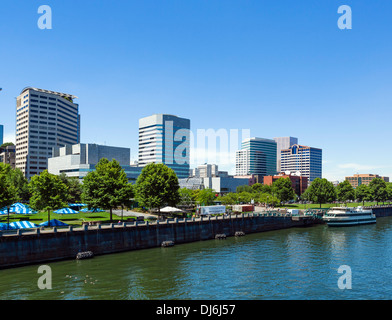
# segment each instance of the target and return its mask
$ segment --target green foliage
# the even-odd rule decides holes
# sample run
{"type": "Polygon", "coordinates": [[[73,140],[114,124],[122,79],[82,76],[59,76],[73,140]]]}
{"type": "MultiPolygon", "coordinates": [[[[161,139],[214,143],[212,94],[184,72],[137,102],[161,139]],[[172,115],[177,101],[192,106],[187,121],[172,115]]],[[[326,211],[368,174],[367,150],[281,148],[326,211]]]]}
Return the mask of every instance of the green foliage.
{"type": "Polygon", "coordinates": [[[319,203],[321,209],[321,204],[326,203],[332,202],[336,200],[336,191],[332,183],[325,179],[316,178],[306,190],[302,195],[302,198],[315,203],[319,203]]]}
{"type": "Polygon", "coordinates": [[[15,188],[19,199],[19,201],[23,201],[27,202],[31,196],[28,187],[28,181],[23,175],[22,171],[19,169],[12,169],[12,167],[8,164],[6,164],[0,163],[0,171],[1,171],[5,174],[7,179],[11,185],[15,188]]]}
{"type": "Polygon", "coordinates": [[[247,185],[240,185],[242,186],[237,186],[236,191],[237,193],[246,192],[250,193],[254,191],[253,190],[251,186],[247,185]]]}
{"type": "Polygon", "coordinates": [[[213,205],[216,198],[216,194],[215,191],[209,188],[207,188],[199,191],[197,196],[196,201],[199,205],[204,206],[213,205]]]}
{"type": "Polygon", "coordinates": [[[237,203],[239,203],[238,196],[238,194],[236,193],[228,193],[222,196],[218,197],[218,200],[222,202],[222,204],[227,205],[233,205],[237,203]]]}
{"type": "Polygon", "coordinates": [[[136,182],[135,190],[136,198],[140,205],[150,209],[155,208],[159,208],[165,205],[174,206],[180,202],[179,185],[177,176],[174,171],[174,170],[161,163],[155,164],[156,163],[151,163],[144,167],[136,182]]]}
{"type": "Polygon", "coordinates": [[[20,199],[18,195],[18,193],[16,187],[9,181],[7,171],[6,169],[9,169],[5,166],[0,166],[0,210],[4,207],[9,206],[16,202],[20,199]]]}
{"type": "Polygon", "coordinates": [[[77,177],[68,177],[65,173],[61,173],[59,176],[60,180],[68,187],[68,202],[73,203],[77,203],[81,202],[82,198],[82,194],[83,190],[82,191],[82,186],[77,177]]]}
{"type": "Polygon", "coordinates": [[[337,199],[345,203],[350,200],[355,200],[355,191],[351,184],[350,185],[349,181],[345,180],[337,185],[336,190],[337,199]]]}
{"type": "Polygon", "coordinates": [[[196,199],[195,198],[194,194],[191,189],[183,188],[181,188],[180,190],[179,188],[180,202],[178,202],[182,205],[186,205],[189,206],[194,204],[196,199]]]}
{"type": "Polygon", "coordinates": [[[5,142],[7,143],[2,143],[4,144],[0,145],[0,148],[4,148],[8,146],[14,146],[14,143],[10,142],[5,142]]]}
{"type": "Polygon", "coordinates": [[[361,201],[363,201],[362,202],[364,206],[364,202],[367,201],[372,200],[372,198],[369,186],[365,184],[362,184],[355,188],[355,196],[356,200],[361,201]]]}
{"type": "Polygon", "coordinates": [[[267,185],[259,183],[256,183],[251,186],[252,190],[252,192],[263,193],[267,193],[272,194],[272,187],[271,185],[267,185]]]}
{"type": "Polygon", "coordinates": [[[91,208],[100,208],[110,210],[110,218],[112,221],[112,209],[125,204],[128,203],[133,196],[133,189],[132,185],[128,183],[128,180],[125,172],[120,165],[119,162],[114,159],[111,161],[102,157],[96,166],[94,171],[89,172],[83,179],[83,187],[82,200],[91,208]]]}
{"type": "Polygon", "coordinates": [[[53,210],[61,208],[67,206],[68,193],[67,186],[62,182],[58,176],[51,174],[46,170],[45,170],[38,175],[32,176],[29,186],[30,191],[32,195],[30,199],[30,204],[34,209],[39,210],[53,210]]]}
{"type": "Polygon", "coordinates": [[[272,191],[273,195],[277,197],[281,203],[286,202],[295,198],[295,193],[293,187],[292,189],[292,184],[290,179],[288,178],[280,178],[273,182],[272,189],[272,191]]]}
{"type": "Polygon", "coordinates": [[[369,188],[372,199],[377,202],[377,204],[380,202],[386,201],[388,198],[387,184],[386,183],[383,179],[379,178],[374,178],[369,184],[369,188]]]}

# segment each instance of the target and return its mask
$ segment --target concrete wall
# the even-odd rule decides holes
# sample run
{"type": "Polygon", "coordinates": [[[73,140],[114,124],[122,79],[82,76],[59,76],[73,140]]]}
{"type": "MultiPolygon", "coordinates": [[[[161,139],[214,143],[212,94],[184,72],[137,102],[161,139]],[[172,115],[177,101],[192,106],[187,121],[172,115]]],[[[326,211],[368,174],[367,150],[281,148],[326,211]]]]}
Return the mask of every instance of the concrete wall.
{"type": "Polygon", "coordinates": [[[133,222],[122,226],[115,225],[111,226],[90,227],[86,230],[82,228],[71,230],[60,230],[56,232],[31,232],[18,235],[4,235],[0,237],[0,268],[4,268],[64,259],[75,259],[78,252],[91,251],[96,255],[139,249],[143,249],[161,246],[163,241],[172,241],[176,244],[203,240],[214,239],[216,234],[225,234],[232,237],[236,231],[243,231],[245,234],[287,228],[304,225],[304,221],[293,221],[291,217],[277,216],[278,217],[257,215],[224,218],[198,219],[194,221],[190,219],[147,224],[146,222],[137,225],[133,222]]]}

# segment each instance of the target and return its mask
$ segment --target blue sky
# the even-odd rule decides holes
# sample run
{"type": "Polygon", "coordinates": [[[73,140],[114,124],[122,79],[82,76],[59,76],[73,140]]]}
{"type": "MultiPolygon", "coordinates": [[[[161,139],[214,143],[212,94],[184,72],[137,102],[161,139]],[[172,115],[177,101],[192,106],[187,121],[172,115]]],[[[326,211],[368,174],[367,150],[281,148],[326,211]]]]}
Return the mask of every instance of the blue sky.
{"type": "MultiPolygon", "coordinates": [[[[388,0],[327,0],[321,1],[241,0],[119,0],[115,1],[97,0],[74,1],[44,0],[24,1],[2,1],[0,9],[0,85],[0,123],[5,125],[5,135],[8,140],[15,140],[15,98],[25,86],[31,86],[77,95],[82,119],[81,142],[131,147],[131,159],[137,160],[138,119],[156,113],[168,113],[191,119],[192,132],[198,129],[250,129],[250,135],[265,138],[288,135],[298,137],[299,143],[323,149],[323,176],[331,180],[341,180],[355,173],[375,173],[392,177],[392,153],[389,143],[391,137],[392,31],[392,2],[388,0]],[[52,10],[52,30],[40,30],[37,25],[39,5],[49,5],[52,10]],[[352,30],[340,30],[337,25],[339,17],[337,10],[340,5],[350,5],[352,10],[352,30]]],[[[222,165],[221,169],[232,170],[233,166],[222,165]]]]}

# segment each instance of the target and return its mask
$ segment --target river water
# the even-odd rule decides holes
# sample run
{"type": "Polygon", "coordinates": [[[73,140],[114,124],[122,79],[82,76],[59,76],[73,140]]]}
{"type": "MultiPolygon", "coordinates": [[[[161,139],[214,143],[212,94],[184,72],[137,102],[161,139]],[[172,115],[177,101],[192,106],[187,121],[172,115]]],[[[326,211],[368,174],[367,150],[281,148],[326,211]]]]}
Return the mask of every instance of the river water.
{"type": "Polygon", "coordinates": [[[224,240],[212,240],[173,246],[168,248],[157,248],[100,256],[85,260],[75,260],[47,263],[51,270],[51,289],[39,289],[38,282],[40,277],[49,275],[49,273],[38,273],[38,265],[0,270],[0,299],[17,300],[41,299],[52,300],[95,299],[106,300],[143,299],[231,300],[286,299],[392,299],[392,217],[378,218],[377,224],[354,227],[334,228],[323,225],[305,228],[294,228],[248,235],[239,238],[231,237],[224,240]],[[338,283],[339,279],[347,286],[351,285],[351,289],[340,289],[338,283]],[[346,266],[343,273],[338,272],[339,266],[346,266]]]}

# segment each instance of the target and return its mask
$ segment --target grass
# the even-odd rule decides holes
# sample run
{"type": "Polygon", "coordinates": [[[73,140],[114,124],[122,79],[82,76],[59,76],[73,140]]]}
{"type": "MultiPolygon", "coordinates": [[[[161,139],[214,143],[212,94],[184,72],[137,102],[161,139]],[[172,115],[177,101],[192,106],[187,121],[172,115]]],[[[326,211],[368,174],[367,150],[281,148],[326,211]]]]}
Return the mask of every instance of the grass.
{"type": "MultiPolygon", "coordinates": [[[[78,226],[82,225],[83,221],[95,221],[110,222],[110,212],[89,213],[85,213],[81,212],[76,214],[58,214],[50,211],[50,219],[56,219],[73,226],[78,226]]],[[[48,220],[48,215],[47,211],[41,211],[36,214],[10,214],[10,223],[14,222],[27,220],[37,225],[48,220]]],[[[0,215],[0,223],[7,223],[7,215],[0,215]]],[[[121,220],[121,216],[113,215],[113,221],[117,222],[117,221],[121,220]]],[[[130,216],[123,216],[124,222],[128,219],[136,219],[136,217],[130,216]]]]}

